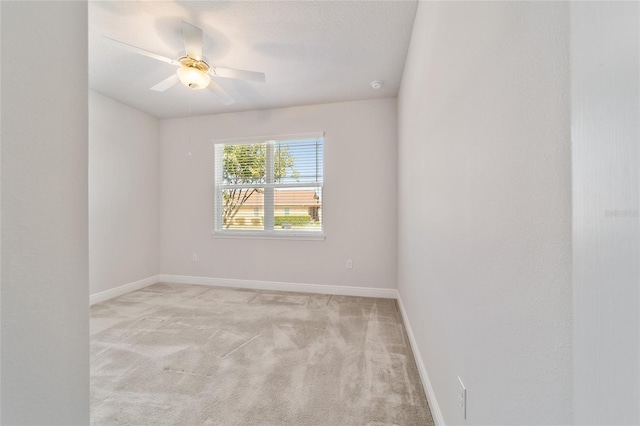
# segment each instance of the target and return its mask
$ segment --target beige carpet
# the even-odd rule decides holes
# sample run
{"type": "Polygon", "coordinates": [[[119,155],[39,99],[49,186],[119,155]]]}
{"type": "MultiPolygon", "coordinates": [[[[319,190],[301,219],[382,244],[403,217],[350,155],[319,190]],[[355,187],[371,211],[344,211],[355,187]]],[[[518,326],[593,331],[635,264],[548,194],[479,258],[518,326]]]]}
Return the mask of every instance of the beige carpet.
{"type": "Polygon", "coordinates": [[[235,289],[160,283],[93,306],[91,312],[91,424],[135,425],[433,425],[432,419],[395,300],[235,289]]]}

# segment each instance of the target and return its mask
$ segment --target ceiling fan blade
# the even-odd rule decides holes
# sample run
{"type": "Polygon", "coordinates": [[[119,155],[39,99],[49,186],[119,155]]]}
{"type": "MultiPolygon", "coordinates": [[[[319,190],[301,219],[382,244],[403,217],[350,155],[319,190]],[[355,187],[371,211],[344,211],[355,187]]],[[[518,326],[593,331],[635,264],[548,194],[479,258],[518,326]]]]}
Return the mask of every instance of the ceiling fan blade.
{"type": "Polygon", "coordinates": [[[236,102],[221,86],[219,86],[215,81],[211,80],[208,87],[220,100],[224,105],[230,105],[236,102]]]}
{"type": "Polygon", "coordinates": [[[162,92],[168,89],[174,85],[179,82],[179,78],[177,74],[174,74],[169,77],[158,83],[149,89],[160,92],[162,92]]]}
{"type": "Polygon", "coordinates": [[[264,73],[251,71],[233,69],[227,68],[217,67],[213,67],[210,72],[215,76],[236,79],[252,81],[259,82],[265,82],[266,78],[264,73]]]}
{"type": "Polygon", "coordinates": [[[188,56],[194,59],[198,60],[202,60],[203,33],[201,29],[183,21],[182,23],[183,39],[184,37],[185,50],[188,56]]]}
{"type": "Polygon", "coordinates": [[[177,61],[155,53],[128,44],[105,36],[103,36],[104,41],[110,44],[130,51],[135,53],[155,59],[164,62],[174,65],[180,65],[177,61]]]}

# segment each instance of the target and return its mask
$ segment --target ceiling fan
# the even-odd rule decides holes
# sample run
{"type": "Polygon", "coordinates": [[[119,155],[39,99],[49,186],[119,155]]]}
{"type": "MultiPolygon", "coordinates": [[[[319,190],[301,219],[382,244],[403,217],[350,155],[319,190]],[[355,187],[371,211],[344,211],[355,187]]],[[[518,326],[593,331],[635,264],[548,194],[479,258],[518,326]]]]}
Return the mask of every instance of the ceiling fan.
{"type": "Polygon", "coordinates": [[[148,57],[180,67],[176,73],[150,88],[156,91],[162,92],[173,86],[180,81],[186,86],[192,89],[200,89],[209,88],[220,100],[225,105],[233,104],[235,100],[220,86],[210,77],[219,77],[252,81],[265,82],[265,73],[211,66],[202,54],[203,33],[200,28],[183,21],[182,30],[186,54],[175,60],[117,40],[104,36],[104,40],[111,44],[148,57]]]}

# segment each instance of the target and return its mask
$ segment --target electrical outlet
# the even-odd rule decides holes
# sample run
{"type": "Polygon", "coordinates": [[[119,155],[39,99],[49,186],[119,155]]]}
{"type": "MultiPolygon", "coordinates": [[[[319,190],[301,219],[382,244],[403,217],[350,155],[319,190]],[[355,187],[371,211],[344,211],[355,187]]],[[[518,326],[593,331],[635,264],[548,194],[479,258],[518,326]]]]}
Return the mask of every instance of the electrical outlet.
{"type": "Polygon", "coordinates": [[[466,420],[467,416],[467,390],[462,381],[460,377],[458,377],[458,404],[459,408],[464,420],[466,420]]]}
{"type": "Polygon", "coordinates": [[[197,262],[198,260],[198,255],[195,253],[193,253],[192,256],[192,262],[197,262]]]}
{"type": "Polygon", "coordinates": [[[353,269],[353,264],[351,259],[348,259],[346,262],[346,268],[349,269],[353,269]]]}

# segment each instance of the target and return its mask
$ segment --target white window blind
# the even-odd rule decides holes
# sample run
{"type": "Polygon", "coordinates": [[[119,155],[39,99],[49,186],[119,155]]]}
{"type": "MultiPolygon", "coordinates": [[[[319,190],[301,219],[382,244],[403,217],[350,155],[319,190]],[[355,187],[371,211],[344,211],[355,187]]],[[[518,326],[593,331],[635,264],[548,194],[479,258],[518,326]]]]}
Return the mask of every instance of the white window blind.
{"type": "Polygon", "coordinates": [[[256,138],[215,143],[214,161],[215,179],[215,233],[223,235],[244,235],[299,236],[322,235],[323,138],[321,134],[282,137],[256,138]]]}

